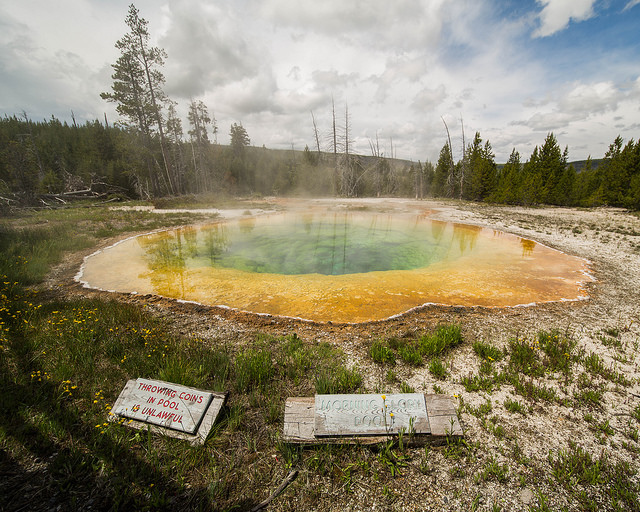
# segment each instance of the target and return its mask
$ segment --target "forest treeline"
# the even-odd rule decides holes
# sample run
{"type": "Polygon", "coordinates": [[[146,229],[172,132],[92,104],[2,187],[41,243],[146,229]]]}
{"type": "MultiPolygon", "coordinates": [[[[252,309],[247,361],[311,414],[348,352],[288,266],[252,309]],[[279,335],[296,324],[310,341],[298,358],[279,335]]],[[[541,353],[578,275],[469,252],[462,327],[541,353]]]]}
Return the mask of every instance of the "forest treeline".
{"type": "Polygon", "coordinates": [[[543,204],[562,206],[616,206],[640,210],[640,141],[629,140],[626,144],[618,135],[601,160],[593,161],[589,158],[579,166],[579,172],[574,164],[568,162],[568,147],[562,150],[553,132],[547,135],[542,145],[535,147],[527,161],[523,162],[518,151],[513,150],[505,165],[497,165],[489,140],[483,143],[480,133],[476,133],[473,142],[464,147],[460,161],[454,163],[450,141],[444,145],[435,168],[426,165],[421,177],[426,182],[423,186],[425,193],[434,196],[457,197],[468,200],[529,206],[543,204]]]}
{"type": "Polygon", "coordinates": [[[72,198],[117,195],[144,199],[187,194],[270,195],[442,197],[520,205],[613,206],[640,209],[640,141],[625,142],[619,135],[596,166],[589,158],[579,170],[568,162],[568,148],[562,150],[552,132],[525,162],[515,148],[505,165],[497,165],[491,144],[476,133],[472,143],[462,145],[461,156],[456,163],[449,133],[436,163],[414,163],[389,157],[381,149],[378,139],[369,141],[371,156],[354,154],[348,105],[341,120],[337,119],[335,105],[331,105],[332,127],[322,134],[313,117],[313,149],[273,150],[252,146],[248,132],[241,122],[229,127],[230,145],[217,144],[218,127],[215,117],[201,100],[192,99],[188,107],[188,126],[186,135],[175,104],[164,92],[162,67],[167,56],[163,49],[151,46],[147,23],[132,3],[125,20],[130,31],[115,43],[121,55],[113,65],[111,91],[99,94],[104,100],[115,103],[119,118],[115,124],[98,121],[68,124],[55,118],[34,122],[25,115],[0,118],[0,205],[66,202],[72,198]]]}
{"type": "Polygon", "coordinates": [[[98,121],[68,124],[55,118],[38,122],[14,116],[0,119],[0,196],[4,202],[32,204],[36,201],[84,191],[146,199],[163,195],[206,194],[281,196],[299,195],[368,197],[383,196],[412,197],[445,197],[516,205],[611,206],[640,209],[640,141],[615,139],[602,159],[593,162],[589,159],[577,169],[568,159],[568,149],[561,149],[552,132],[524,163],[515,148],[504,165],[497,164],[489,141],[483,141],[478,132],[456,163],[451,146],[445,142],[436,164],[350,154],[346,163],[346,155],[314,150],[276,150],[251,146],[247,131],[242,125],[234,124],[230,127],[231,145],[176,137],[167,147],[174,171],[170,189],[167,177],[158,171],[158,190],[153,191],[148,166],[149,162],[161,170],[162,153],[156,139],[155,152],[139,140],[139,134],[127,128],[98,121]],[[348,179],[351,183],[348,188],[342,183],[348,179]]]}

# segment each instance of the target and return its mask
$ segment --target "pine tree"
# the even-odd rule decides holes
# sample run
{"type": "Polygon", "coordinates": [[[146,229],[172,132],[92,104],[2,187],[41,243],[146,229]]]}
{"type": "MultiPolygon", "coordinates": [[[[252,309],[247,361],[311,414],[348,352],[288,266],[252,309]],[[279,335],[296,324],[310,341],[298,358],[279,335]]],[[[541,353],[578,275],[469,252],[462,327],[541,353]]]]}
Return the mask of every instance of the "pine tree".
{"type": "Polygon", "coordinates": [[[164,50],[150,45],[149,41],[148,22],[139,16],[138,8],[131,4],[125,21],[130,31],[117,41],[115,46],[122,54],[112,66],[114,70],[112,92],[100,94],[103,99],[117,103],[116,110],[127,119],[126,124],[137,131],[141,135],[147,149],[151,154],[153,138],[156,133],[159,137],[160,146],[164,167],[164,175],[156,173],[152,160],[147,161],[154,194],[160,194],[160,180],[165,181],[166,192],[175,193],[174,178],[168,155],[161,110],[162,104],[168,100],[162,89],[165,80],[161,69],[167,56],[164,50]]]}
{"type": "Polygon", "coordinates": [[[562,151],[552,131],[547,136],[539,152],[537,164],[542,186],[540,201],[544,203],[558,205],[564,204],[564,198],[569,191],[564,190],[561,185],[561,179],[567,165],[568,155],[568,148],[562,151]]]}
{"type": "Polygon", "coordinates": [[[450,173],[451,175],[452,160],[449,143],[445,143],[440,152],[432,183],[432,194],[435,196],[446,196],[449,192],[447,184],[450,173]]]}

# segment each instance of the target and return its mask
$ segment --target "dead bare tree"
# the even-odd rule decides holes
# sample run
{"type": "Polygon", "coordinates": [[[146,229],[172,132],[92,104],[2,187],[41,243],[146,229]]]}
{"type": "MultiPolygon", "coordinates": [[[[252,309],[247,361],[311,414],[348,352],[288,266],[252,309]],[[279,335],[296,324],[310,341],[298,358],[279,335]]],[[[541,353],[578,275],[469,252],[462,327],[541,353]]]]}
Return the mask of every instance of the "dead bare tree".
{"type": "Polygon", "coordinates": [[[459,188],[460,186],[459,195],[459,199],[462,199],[463,195],[464,183],[467,173],[467,168],[468,162],[466,156],[466,148],[464,126],[462,115],[460,116],[462,135],[462,160],[459,179],[459,188]]]}
{"type": "Polygon", "coordinates": [[[383,181],[383,177],[382,173],[383,169],[380,163],[382,157],[379,143],[378,132],[376,131],[375,143],[369,138],[369,144],[372,156],[374,157],[374,162],[373,166],[375,167],[376,171],[374,175],[374,185],[378,198],[381,194],[383,181]]]}
{"type": "Polygon", "coordinates": [[[338,195],[340,188],[340,184],[341,182],[339,174],[338,161],[337,134],[336,123],[335,104],[332,96],[332,123],[333,143],[334,165],[333,185],[334,191],[334,195],[338,195]]]}
{"type": "Polygon", "coordinates": [[[318,157],[318,161],[320,161],[321,157],[321,153],[320,140],[319,133],[313,111],[311,111],[311,114],[315,138],[318,157]]]}

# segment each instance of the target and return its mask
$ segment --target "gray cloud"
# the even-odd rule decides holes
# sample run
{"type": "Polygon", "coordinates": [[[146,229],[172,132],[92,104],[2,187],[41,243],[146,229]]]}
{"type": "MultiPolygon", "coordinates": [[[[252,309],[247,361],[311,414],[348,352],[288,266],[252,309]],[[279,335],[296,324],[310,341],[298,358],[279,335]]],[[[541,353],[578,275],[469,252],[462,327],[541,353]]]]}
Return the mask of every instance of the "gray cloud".
{"type": "Polygon", "coordinates": [[[441,84],[435,88],[424,88],[414,97],[411,107],[417,110],[424,111],[432,111],[438,108],[448,96],[444,85],[441,84]]]}
{"type": "Polygon", "coordinates": [[[61,50],[50,51],[38,45],[35,40],[36,35],[29,26],[17,21],[4,12],[0,22],[0,68],[3,78],[0,82],[0,110],[10,114],[20,114],[23,110],[33,119],[45,119],[53,115],[66,118],[72,109],[80,119],[91,118],[98,98],[100,83],[98,76],[76,52],[61,50]]]}
{"type": "Polygon", "coordinates": [[[334,69],[330,69],[328,70],[317,70],[312,72],[312,80],[314,84],[314,88],[319,91],[330,91],[341,88],[347,87],[356,83],[359,79],[359,74],[355,72],[349,73],[341,73],[334,69]]]}
{"type": "Polygon", "coordinates": [[[340,0],[324,0],[320,2],[301,2],[297,0],[256,0],[253,5],[267,19],[276,25],[292,27],[296,30],[301,30],[339,39],[374,49],[392,49],[396,51],[409,51],[418,48],[423,49],[435,46],[439,38],[447,6],[446,0],[370,0],[366,3],[340,0]]]}
{"type": "MultiPolygon", "coordinates": [[[[236,0],[136,0],[141,16],[148,20],[153,43],[167,51],[165,92],[176,101],[185,124],[189,98],[203,99],[217,119],[223,144],[231,122],[243,122],[255,144],[271,147],[300,147],[314,142],[309,111],[313,110],[321,132],[330,126],[332,97],[341,120],[347,103],[357,151],[369,152],[368,139],[377,132],[389,150],[391,138],[398,157],[436,160],[446,137],[440,116],[445,115],[458,149],[461,143],[459,118],[463,117],[467,135],[480,130],[483,139],[491,141],[498,161],[505,161],[514,145],[526,156],[548,131],[567,132],[567,143],[598,148],[601,140],[611,141],[610,131],[637,126],[639,118],[640,80],[628,79],[637,76],[637,60],[631,46],[605,54],[584,56],[579,48],[561,46],[548,52],[543,41],[529,39],[555,33],[564,45],[563,28],[591,16],[600,5],[590,0],[546,0],[504,13],[488,0],[371,0],[363,1],[236,0]],[[571,63],[589,57],[589,65],[571,63]],[[562,73],[555,72],[562,55],[562,73]]],[[[118,57],[113,43],[127,31],[124,21],[130,0],[63,2],[55,5],[46,0],[6,2],[0,8],[0,115],[26,111],[33,117],[69,119],[70,110],[94,120],[106,110],[113,121],[113,105],[100,100],[99,93],[111,89],[111,65],[118,57]]],[[[638,0],[621,3],[635,12],[638,0]]]]}
{"type": "Polygon", "coordinates": [[[166,63],[167,93],[182,98],[188,98],[201,95],[206,91],[254,77],[261,71],[264,48],[260,50],[261,56],[257,47],[244,39],[241,23],[223,2],[218,6],[182,0],[176,0],[169,3],[170,24],[160,43],[170,56],[166,63]]]}
{"type": "MultiPolygon", "coordinates": [[[[543,130],[552,131],[574,122],[588,120],[598,115],[617,111],[620,103],[624,101],[636,101],[640,96],[640,77],[631,84],[616,84],[611,81],[596,82],[588,84],[580,83],[573,84],[573,87],[550,104],[554,106],[551,111],[543,112],[537,112],[525,121],[518,121],[511,124],[527,126],[535,130],[543,130]]],[[[539,107],[544,103],[529,105],[539,107]]],[[[612,116],[613,121],[618,116],[612,116]]]]}

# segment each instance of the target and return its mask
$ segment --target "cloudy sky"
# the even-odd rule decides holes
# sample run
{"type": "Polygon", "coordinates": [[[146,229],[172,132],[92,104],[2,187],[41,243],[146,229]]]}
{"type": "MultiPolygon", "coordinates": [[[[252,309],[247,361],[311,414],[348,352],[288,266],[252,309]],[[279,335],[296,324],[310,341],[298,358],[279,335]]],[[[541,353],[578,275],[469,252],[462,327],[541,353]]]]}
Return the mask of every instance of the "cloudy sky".
{"type": "MultiPolygon", "coordinates": [[[[254,145],[298,149],[315,145],[311,111],[328,149],[333,97],[339,124],[343,124],[347,105],[356,152],[369,154],[369,142],[377,137],[384,152],[405,159],[436,162],[446,138],[442,119],[446,120],[460,155],[462,119],[468,142],[476,131],[491,142],[498,162],[505,162],[514,146],[526,161],[536,145],[541,145],[547,133],[553,131],[562,147],[568,145],[571,160],[602,156],[617,134],[626,140],[640,138],[640,0],[139,0],[134,3],[148,22],[153,44],[167,51],[165,91],[185,115],[190,99],[202,99],[218,121],[218,142],[227,143],[230,123],[243,123],[254,145]]],[[[0,3],[0,116],[27,113],[30,118],[70,120],[72,110],[79,121],[117,117],[114,106],[100,99],[100,92],[110,91],[112,67],[119,54],[113,44],[128,31],[124,21],[131,0],[25,0],[0,3]]]]}

